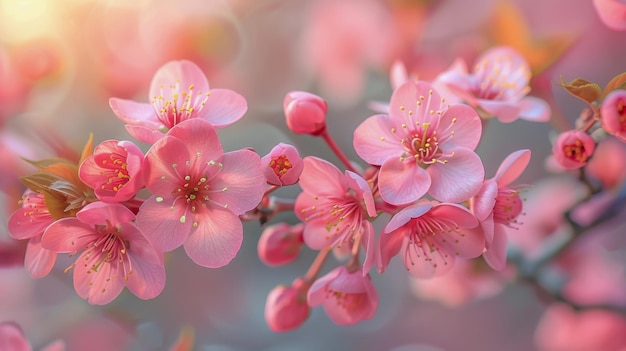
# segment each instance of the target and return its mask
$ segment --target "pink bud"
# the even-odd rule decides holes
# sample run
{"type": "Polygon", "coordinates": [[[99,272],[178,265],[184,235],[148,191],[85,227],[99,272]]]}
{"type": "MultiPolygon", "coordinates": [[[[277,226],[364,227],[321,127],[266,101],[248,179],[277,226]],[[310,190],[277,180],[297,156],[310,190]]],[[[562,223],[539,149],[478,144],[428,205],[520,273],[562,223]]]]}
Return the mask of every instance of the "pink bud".
{"type": "Polygon", "coordinates": [[[326,129],[326,120],[327,104],[325,100],[318,96],[307,92],[299,91],[293,91],[286,94],[283,105],[287,125],[292,132],[299,134],[304,134],[319,135],[326,129]]]}
{"type": "Polygon", "coordinates": [[[626,90],[619,89],[621,90],[615,90],[608,94],[602,104],[601,109],[601,119],[603,128],[607,133],[615,136],[623,142],[626,142],[626,90]]]}
{"type": "Polygon", "coordinates": [[[264,168],[264,173],[268,183],[272,185],[283,186],[288,185],[292,185],[298,182],[301,173],[304,166],[302,159],[299,154],[297,149],[291,145],[283,143],[278,143],[270,152],[270,153],[262,158],[262,164],[264,168]]]}
{"type": "Polygon", "coordinates": [[[303,233],[304,225],[300,224],[292,226],[286,223],[279,223],[267,227],[262,233],[258,243],[258,254],[260,259],[266,264],[272,266],[276,266],[290,263],[296,259],[303,244],[303,233]]]}
{"type": "Polygon", "coordinates": [[[270,292],[266,301],[265,312],[265,318],[270,328],[274,331],[279,332],[288,331],[297,328],[306,321],[310,313],[310,308],[306,300],[306,296],[309,286],[303,279],[298,278],[293,282],[292,286],[277,286],[270,292]]]}
{"type": "Polygon", "coordinates": [[[595,143],[592,137],[583,131],[577,130],[572,130],[560,134],[557,139],[553,147],[552,152],[554,159],[563,167],[567,169],[572,169],[579,168],[585,165],[590,156],[592,155],[595,148],[595,143]]]}

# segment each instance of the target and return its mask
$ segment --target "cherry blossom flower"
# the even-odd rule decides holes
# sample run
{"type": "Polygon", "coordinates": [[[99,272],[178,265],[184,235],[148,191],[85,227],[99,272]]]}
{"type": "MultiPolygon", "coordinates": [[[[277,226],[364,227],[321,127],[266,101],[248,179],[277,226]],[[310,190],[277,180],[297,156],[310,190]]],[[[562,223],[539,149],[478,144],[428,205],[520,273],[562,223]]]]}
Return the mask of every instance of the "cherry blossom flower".
{"type": "Polygon", "coordinates": [[[281,186],[292,185],[298,182],[301,173],[303,168],[303,163],[297,149],[291,145],[283,143],[280,143],[271,150],[269,154],[263,157],[261,161],[264,168],[264,173],[268,183],[272,185],[281,186]]]}
{"type": "Polygon", "coordinates": [[[477,219],[471,212],[464,207],[456,204],[430,202],[423,200],[414,205],[406,207],[394,215],[384,229],[379,239],[377,255],[377,266],[380,273],[384,272],[393,256],[401,254],[404,264],[411,275],[420,278],[429,278],[442,275],[452,268],[457,257],[462,258],[475,258],[482,254],[485,244],[485,237],[477,219]]]}
{"type": "Polygon", "coordinates": [[[307,297],[307,301],[311,307],[322,305],[326,313],[332,321],[339,325],[352,325],[364,320],[371,319],[376,312],[378,305],[378,293],[370,278],[369,274],[363,276],[359,271],[349,272],[345,266],[341,266],[334,269],[324,276],[315,281],[309,290],[307,297]]]}
{"type": "Polygon", "coordinates": [[[160,294],[165,285],[165,271],[163,263],[163,255],[155,249],[151,243],[133,222],[136,215],[123,205],[116,203],[95,202],[86,206],[76,214],[76,218],[64,218],[55,222],[46,229],[42,238],[42,246],[46,249],[59,253],[68,253],[72,255],[82,251],[80,255],[68,269],[74,268],[74,286],[78,295],[92,304],[102,305],[110,302],[118,296],[125,286],[140,299],[151,299],[160,294]]]}
{"type": "Polygon", "coordinates": [[[273,331],[280,332],[292,330],[297,328],[307,320],[310,314],[310,307],[307,301],[307,291],[311,285],[304,280],[298,277],[291,286],[278,286],[271,291],[267,298],[265,308],[265,318],[269,326],[273,331]]]}
{"type": "Polygon", "coordinates": [[[250,150],[245,149],[224,153],[215,128],[208,122],[202,119],[191,119],[174,126],[167,135],[155,143],[147,153],[144,164],[146,186],[153,195],[143,203],[137,216],[137,224],[153,241],[156,247],[163,251],[170,251],[182,245],[191,259],[198,264],[207,267],[220,267],[231,261],[239,250],[243,239],[243,226],[238,216],[256,207],[262,198],[266,183],[259,155],[250,150]]]}
{"type": "Polygon", "coordinates": [[[121,202],[132,199],[143,186],[143,175],[141,171],[144,158],[143,152],[134,143],[127,141],[107,140],[95,147],[94,154],[84,160],[79,169],[79,176],[83,182],[94,189],[94,193],[101,201],[110,202],[121,202]]]}
{"type": "Polygon", "coordinates": [[[299,134],[320,135],[326,128],[326,124],[327,102],[320,97],[314,94],[302,91],[292,91],[286,94],[283,103],[283,108],[288,128],[293,132],[299,134]]]}
{"type": "Polygon", "coordinates": [[[600,19],[606,26],[613,30],[618,31],[626,31],[626,5],[623,1],[617,0],[593,0],[593,4],[600,19]]]}
{"type": "Polygon", "coordinates": [[[295,213],[305,224],[304,233],[304,242],[311,248],[317,250],[344,245],[351,246],[358,238],[366,246],[366,259],[364,265],[364,274],[368,271],[374,259],[374,237],[373,228],[368,218],[377,216],[371,189],[367,183],[362,177],[348,170],[343,175],[338,168],[329,162],[319,158],[311,156],[304,158],[304,168],[299,183],[304,191],[296,198],[295,213]]]}
{"type": "Polygon", "coordinates": [[[479,193],[471,199],[471,209],[483,226],[486,242],[486,250],[483,256],[489,265],[496,270],[503,270],[506,264],[507,246],[507,237],[505,228],[518,226],[517,218],[522,210],[522,201],[519,195],[519,190],[509,185],[522,173],[529,163],[531,154],[530,150],[519,150],[507,156],[500,166],[493,178],[485,181],[479,193]]]}
{"type": "MultiPolygon", "coordinates": [[[[31,345],[24,335],[20,326],[12,322],[0,322],[0,350],[13,351],[31,351],[33,350],[31,345]]],[[[66,349],[64,341],[58,340],[42,348],[41,351],[63,351],[66,349]]]]}
{"type": "Polygon", "coordinates": [[[283,222],[266,227],[263,231],[260,237],[257,245],[259,258],[266,264],[273,266],[283,265],[294,261],[298,256],[300,249],[304,242],[303,235],[304,225],[301,223],[293,226],[283,222]]]}
{"type": "Polygon", "coordinates": [[[612,91],[608,94],[602,103],[601,108],[601,118],[602,126],[606,132],[614,136],[623,142],[626,142],[626,90],[620,89],[612,91]]]}
{"type": "Polygon", "coordinates": [[[176,125],[189,119],[199,118],[208,121],[215,127],[224,127],[232,124],[242,118],[247,110],[247,102],[242,96],[232,90],[224,89],[210,89],[209,84],[204,74],[198,66],[190,61],[169,61],[157,71],[152,80],[149,95],[150,103],[141,103],[129,100],[114,98],[109,99],[110,105],[116,116],[126,123],[126,129],[132,136],[141,141],[152,144],[164,136],[166,132],[176,125]]]}
{"type": "Polygon", "coordinates": [[[449,70],[437,77],[436,81],[447,85],[450,90],[474,108],[479,108],[489,116],[496,116],[501,122],[508,123],[515,121],[518,117],[531,121],[544,122],[550,120],[550,108],[546,102],[538,98],[526,96],[530,90],[529,83],[531,75],[530,67],[524,58],[513,47],[499,46],[486,51],[477,59],[473,72],[469,73],[465,62],[461,59],[457,59],[449,70]]]}
{"type": "Polygon", "coordinates": [[[474,110],[467,106],[459,104],[445,105],[439,95],[429,83],[421,81],[408,81],[395,90],[391,98],[389,115],[373,115],[355,129],[353,143],[357,154],[370,164],[380,166],[378,185],[382,199],[394,205],[408,204],[417,200],[427,193],[440,201],[459,202],[467,200],[479,190],[484,178],[484,169],[480,158],[474,151],[480,139],[482,129],[480,119],[474,110]]]}
{"type": "Polygon", "coordinates": [[[557,163],[565,169],[576,169],[584,166],[593,153],[595,148],[595,142],[589,134],[579,130],[572,130],[561,133],[554,144],[552,151],[552,155],[557,163]]]}
{"type": "Polygon", "coordinates": [[[41,238],[46,228],[55,221],[46,206],[44,195],[28,189],[24,193],[21,201],[22,207],[14,212],[10,217],[8,223],[8,230],[12,238],[19,240],[28,239],[28,242],[24,259],[24,265],[26,269],[33,277],[40,278],[46,276],[52,269],[56,261],[56,253],[41,247],[41,238]]]}

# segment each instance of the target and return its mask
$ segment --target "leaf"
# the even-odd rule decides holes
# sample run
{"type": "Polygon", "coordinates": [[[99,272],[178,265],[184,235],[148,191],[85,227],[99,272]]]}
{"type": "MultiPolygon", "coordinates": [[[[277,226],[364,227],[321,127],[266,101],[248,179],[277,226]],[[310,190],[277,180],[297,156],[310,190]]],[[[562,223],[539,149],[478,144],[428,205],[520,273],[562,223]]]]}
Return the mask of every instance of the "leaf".
{"type": "Polygon", "coordinates": [[[561,76],[561,86],[565,88],[570,94],[589,104],[595,101],[600,97],[601,91],[600,87],[596,83],[592,83],[581,78],[577,78],[569,83],[565,84],[561,76]]]}
{"type": "Polygon", "coordinates": [[[93,133],[90,133],[89,138],[82,151],[80,159],[78,163],[78,165],[82,164],[82,163],[85,159],[93,154],[93,141],[94,137],[93,133]]]}
{"type": "Polygon", "coordinates": [[[606,96],[612,91],[622,89],[626,89],[626,72],[625,72],[618,75],[611,79],[604,89],[600,98],[600,101],[603,101],[606,96]]]}

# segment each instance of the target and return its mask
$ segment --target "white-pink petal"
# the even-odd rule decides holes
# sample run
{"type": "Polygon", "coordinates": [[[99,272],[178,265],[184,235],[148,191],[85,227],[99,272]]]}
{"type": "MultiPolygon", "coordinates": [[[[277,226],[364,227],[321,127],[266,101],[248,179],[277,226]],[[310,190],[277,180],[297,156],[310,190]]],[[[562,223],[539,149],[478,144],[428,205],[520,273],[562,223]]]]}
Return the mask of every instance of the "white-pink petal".
{"type": "Polygon", "coordinates": [[[382,199],[390,204],[397,205],[407,204],[416,201],[428,192],[431,187],[431,177],[428,172],[417,165],[413,159],[406,161],[402,161],[398,158],[390,158],[380,167],[378,183],[380,194],[382,199]]]}
{"type": "Polygon", "coordinates": [[[174,203],[174,198],[161,198],[156,196],[152,196],[143,202],[139,210],[136,221],[139,228],[150,240],[157,249],[164,252],[173,250],[182,245],[189,235],[193,221],[193,216],[191,212],[187,211],[187,205],[181,202],[174,203]]]}
{"type": "Polygon", "coordinates": [[[481,160],[479,156],[471,150],[464,148],[454,148],[446,151],[446,153],[454,153],[454,156],[448,159],[446,164],[436,163],[430,166],[427,170],[433,180],[428,193],[436,199],[443,202],[462,202],[467,200],[478,192],[484,180],[484,168],[481,160]]]}
{"type": "Polygon", "coordinates": [[[536,122],[548,122],[551,117],[551,109],[547,102],[541,99],[534,97],[529,96],[524,98],[518,102],[518,107],[520,108],[519,117],[525,120],[536,122]]]}
{"type": "Polygon", "coordinates": [[[224,127],[232,124],[238,121],[244,116],[248,109],[246,99],[241,95],[231,90],[225,89],[212,89],[209,93],[206,103],[197,113],[197,117],[205,120],[209,122],[216,128],[224,127]]]}
{"type": "Polygon", "coordinates": [[[499,187],[505,187],[517,179],[529,164],[531,156],[531,151],[527,149],[522,149],[512,153],[505,158],[499,167],[494,178],[499,187]]]}
{"type": "Polygon", "coordinates": [[[388,159],[392,157],[400,157],[403,152],[399,137],[393,132],[397,129],[399,133],[401,129],[396,127],[396,122],[387,115],[375,115],[368,118],[354,130],[353,145],[357,154],[365,161],[373,165],[381,165],[388,159]]]}

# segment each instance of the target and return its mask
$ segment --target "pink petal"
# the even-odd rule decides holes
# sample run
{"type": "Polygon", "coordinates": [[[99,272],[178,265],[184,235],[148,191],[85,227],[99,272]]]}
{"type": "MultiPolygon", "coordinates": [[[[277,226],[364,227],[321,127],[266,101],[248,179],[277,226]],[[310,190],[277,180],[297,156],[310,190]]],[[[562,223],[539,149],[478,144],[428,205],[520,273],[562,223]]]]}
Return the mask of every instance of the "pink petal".
{"type": "Polygon", "coordinates": [[[48,225],[54,221],[50,215],[49,220],[38,220],[38,218],[31,218],[30,212],[34,210],[31,208],[21,208],[14,212],[9,219],[8,226],[9,233],[12,238],[19,240],[30,238],[37,235],[41,235],[48,225]]]}
{"type": "Polygon", "coordinates": [[[203,71],[193,62],[185,60],[179,61],[171,61],[160,67],[153,77],[149,92],[150,99],[162,95],[165,101],[170,101],[174,99],[172,95],[175,90],[169,87],[179,85],[179,90],[184,91],[188,90],[190,86],[193,86],[193,91],[201,94],[209,92],[209,84],[203,71]]]}
{"type": "Polygon", "coordinates": [[[496,198],[498,194],[498,187],[497,183],[493,180],[485,180],[481,188],[477,194],[471,199],[471,207],[475,215],[479,221],[485,220],[488,216],[492,214],[495,206],[496,198]]]}
{"type": "Polygon", "coordinates": [[[16,324],[12,322],[2,322],[0,325],[0,349],[8,351],[32,351],[32,347],[28,341],[25,337],[21,328],[16,324]]]}
{"type": "Polygon", "coordinates": [[[53,251],[45,249],[41,246],[40,237],[33,237],[28,242],[24,259],[24,268],[35,278],[41,278],[50,273],[54,266],[56,261],[57,253],[53,251]]]}
{"type": "Polygon", "coordinates": [[[186,145],[188,152],[180,156],[186,158],[190,161],[197,159],[209,161],[210,160],[219,161],[223,153],[223,148],[221,144],[217,133],[214,127],[209,122],[197,118],[193,118],[177,124],[168,132],[168,135],[175,137],[182,141],[186,145]]]}
{"type": "Polygon", "coordinates": [[[464,148],[454,148],[456,149],[446,150],[446,154],[454,152],[454,156],[448,159],[448,163],[444,164],[436,163],[430,166],[427,170],[433,183],[430,187],[429,194],[439,201],[446,202],[462,202],[474,196],[480,189],[484,180],[484,170],[482,162],[479,156],[471,150],[464,148]]]}
{"type": "Polygon", "coordinates": [[[362,223],[362,243],[365,249],[365,257],[363,265],[362,273],[364,277],[368,274],[375,261],[375,238],[373,225],[370,221],[364,220],[362,223]]]}
{"type": "Polygon", "coordinates": [[[214,208],[196,216],[198,227],[194,229],[187,239],[184,243],[184,248],[187,254],[196,264],[210,268],[216,268],[221,267],[229,263],[237,254],[241,246],[243,239],[243,226],[238,216],[229,211],[218,208],[214,208]]]}
{"type": "Polygon", "coordinates": [[[227,189],[224,191],[218,191],[211,194],[211,200],[219,204],[226,205],[229,210],[238,215],[243,214],[248,211],[255,208],[260,202],[263,196],[265,189],[266,179],[263,173],[260,156],[252,151],[243,149],[241,150],[224,153],[222,161],[223,166],[221,170],[210,182],[210,186],[215,189],[227,189]]]}
{"type": "Polygon", "coordinates": [[[391,204],[396,205],[408,204],[417,200],[425,194],[431,186],[431,176],[423,169],[418,166],[412,159],[405,162],[394,157],[385,162],[380,169],[378,182],[380,194],[383,200],[391,204]]]}
{"type": "Polygon", "coordinates": [[[144,177],[147,188],[154,194],[164,196],[169,196],[175,193],[182,185],[184,176],[180,174],[179,167],[183,169],[186,167],[186,162],[190,160],[189,152],[185,143],[180,139],[173,137],[166,137],[154,144],[147,153],[144,163],[144,177]]]}
{"type": "Polygon", "coordinates": [[[316,157],[311,156],[303,158],[304,166],[300,179],[299,184],[305,192],[321,196],[335,196],[338,194],[344,195],[347,190],[347,184],[344,176],[338,168],[328,161],[316,157]]]}
{"type": "Polygon", "coordinates": [[[87,300],[90,304],[99,305],[107,304],[116,298],[120,294],[124,287],[124,283],[123,278],[124,274],[120,268],[118,261],[114,260],[100,264],[98,268],[94,269],[93,267],[97,266],[98,261],[103,258],[100,254],[95,253],[89,254],[87,250],[79,256],[74,267],[74,287],[78,295],[82,298],[87,300]]]}
{"type": "Polygon", "coordinates": [[[456,226],[463,228],[473,228],[478,226],[478,221],[476,217],[465,207],[461,205],[457,204],[449,203],[443,203],[433,206],[433,207],[428,215],[440,220],[444,220],[452,222],[456,224],[456,226]]]}
{"type": "Polygon", "coordinates": [[[549,105],[545,101],[538,98],[532,97],[524,97],[518,104],[519,109],[520,107],[519,117],[525,120],[537,122],[546,122],[550,120],[551,116],[551,110],[549,105]]]}
{"type": "Polygon", "coordinates": [[[404,235],[404,231],[400,230],[390,233],[384,233],[379,236],[379,240],[376,253],[376,263],[378,272],[382,274],[386,269],[390,261],[393,257],[399,253],[403,243],[404,235]]]}
{"type": "Polygon", "coordinates": [[[474,228],[462,228],[456,231],[436,236],[434,240],[438,242],[438,246],[450,255],[462,258],[475,258],[481,255],[485,247],[485,237],[481,225],[474,228]]]}
{"type": "Polygon", "coordinates": [[[342,273],[347,274],[344,266],[334,269],[322,277],[314,281],[307,294],[307,302],[311,307],[315,307],[321,305],[325,301],[327,297],[327,293],[325,287],[342,273]]]}
{"type": "Polygon", "coordinates": [[[65,342],[61,340],[57,340],[57,341],[51,343],[42,348],[41,351],[65,351],[67,350],[65,342]]]}
{"type": "Polygon", "coordinates": [[[367,181],[359,175],[355,173],[350,171],[346,171],[345,173],[348,184],[350,188],[356,191],[358,195],[363,201],[365,205],[367,213],[370,217],[376,217],[377,214],[374,200],[371,189],[367,181]]]}
{"type": "Polygon", "coordinates": [[[146,103],[139,103],[134,101],[116,98],[109,98],[109,104],[115,115],[128,125],[136,125],[145,127],[151,130],[157,130],[163,125],[159,121],[155,112],[153,105],[146,103]]]}
{"type": "Polygon", "coordinates": [[[455,258],[454,254],[450,254],[443,248],[439,246],[439,242],[435,240],[430,241],[425,239],[422,243],[422,250],[407,247],[407,245],[414,245],[408,243],[409,238],[404,238],[403,243],[403,252],[402,256],[404,264],[410,274],[415,277],[420,278],[431,278],[436,276],[440,276],[448,272],[454,266],[455,258]]]}
{"type": "Polygon", "coordinates": [[[133,252],[129,257],[133,270],[126,282],[126,286],[133,294],[142,299],[152,299],[159,295],[164,289],[166,281],[165,269],[162,263],[146,260],[143,259],[133,252]]]}
{"type": "Polygon", "coordinates": [[[390,72],[390,78],[391,86],[394,90],[409,80],[409,76],[405,64],[400,61],[394,61],[391,67],[390,72]]]}
{"type": "Polygon", "coordinates": [[[247,102],[245,98],[239,94],[231,90],[225,89],[212,89],[204,107],[199,111],[197,117],[202,118],[218,128],[230,125],[241,119],[247,111],[247,102]]]}
{"type": "Polygon", "coordinates": [[[166,135],[155,128],[151,128],[139,125],[134,125],[126,124],[125,128],[129,134],[139,141],[149,144],[153,144],[157,141],[162,138],[166,135]]]}
{"type": "Polygon", "coordinates": [[[483,256],[486,262],[495,270],[500,271],[506,267],[507,247],[508,238],[503,225],[496,223],[494,227],[494,232],[493,239],[487,248],[483,256]]]}
{"type": "Polygon", "coordinates": [[[42,237],[41,242],[43,248],[59,253],[74,253],[83,249],[90,243],[99,237],[93,226],[86,224],[75,218],[63,218],[56,221],[47,228],[42,237]]]}
{"type": "Polygon", "coordinates": [[[391,131],[397,129],[394,120],[385,115],[375,115],[368,118],[356,128],[354,132],[353,145],[357,154],[365,161],[373,165],[382,165],[387,158],[398,157],[404,152],[400,144],[399,137],[391,131]]]}
{"type": "Polygon", "coordinates": [[[303,239],[305,244],[310,248],[314,250],[319,250],[326,249],[332,246],[340,233],[335,231],[335,227],[328,228],[328,225],[324,217],[318,217],[306,222],[303,233],[303,239]]]}
{"type": "Polygon", "coordinates": [[[626,31],[626,5],[622,1],[616,0],[594,0],[593,3],[600,18],[603,23],[608,27],[616,31],[626,31]]]}
{"type": "Polygon", "coordinates": [[[510,123],[514,121],[519,117],[521,108],[511,102],[507,101],[489,100],[479,99],[478,102],[479,106],[486,112],[498,118],[499,121],[505,123],[510,123]]]}
{"type": "Polygon", "coordinates": [[[494,178],[499,187],[505,187],[517,179],[529,164],[531,156],[531,151],[527,149],[519,150],[512,153],[505,158],[499,167],[494,178]]]}
{"type": "Polygon", "coordinates": [[[405,207],[397,213],[392,217],[384,228],[383,233],[389,233],[403,226],[408,223],[412,219],[418,218],[420,217],[432,209],[431,202],[424,201],[414,205],[405,207]]]}
{"type": "Polygon", "coordinates": [[[434,123],[437,119],[430,120],[429,110],[439,111],[441,108],[441,98],[437,91],[435,91],[430,83],[423,81],[407,81],[394,91],[390,101],[389,112],[390,117],[397,121],[401,121],[409,125],[413,126],[415,121],[428,122],[434,123]],[[423,99],[421,105],[417,107],[416,103],[423,99]]]}
{"type": "Polygon", "coordinates": [[[111,225],[116,226],[121,223],[130,222],[135,220],[135,214],[123,205],[116,203],[94,202],[86,206],[76,214],[76,218],[82,222],[93,226],[98,225],[107,225],[109,221],[111,225]]]}
{"type": "Polygon", "coordinates": [[[141,205],[136,219],[137,225],[140,229],[151,241],[157,250],[165,252],[173,250],[181,245],[187,238],[191,229],[193,220],[187,220],[187,203],[178,202],[174,203],[174,199],[168,198],[159,201],[160,197],[152,196],[141,205]]]}
{"type": "Polygon", "coordinates": [[[446,147],[464,147],[473,150],[476,148],[481,138],[482,130],[482,123],[480,118],[474,109],[466,105],[460,104],[454,104],[449,106],[441,116],[438,132],[439,140],[450,138],[446,143],[446,147]]]}

